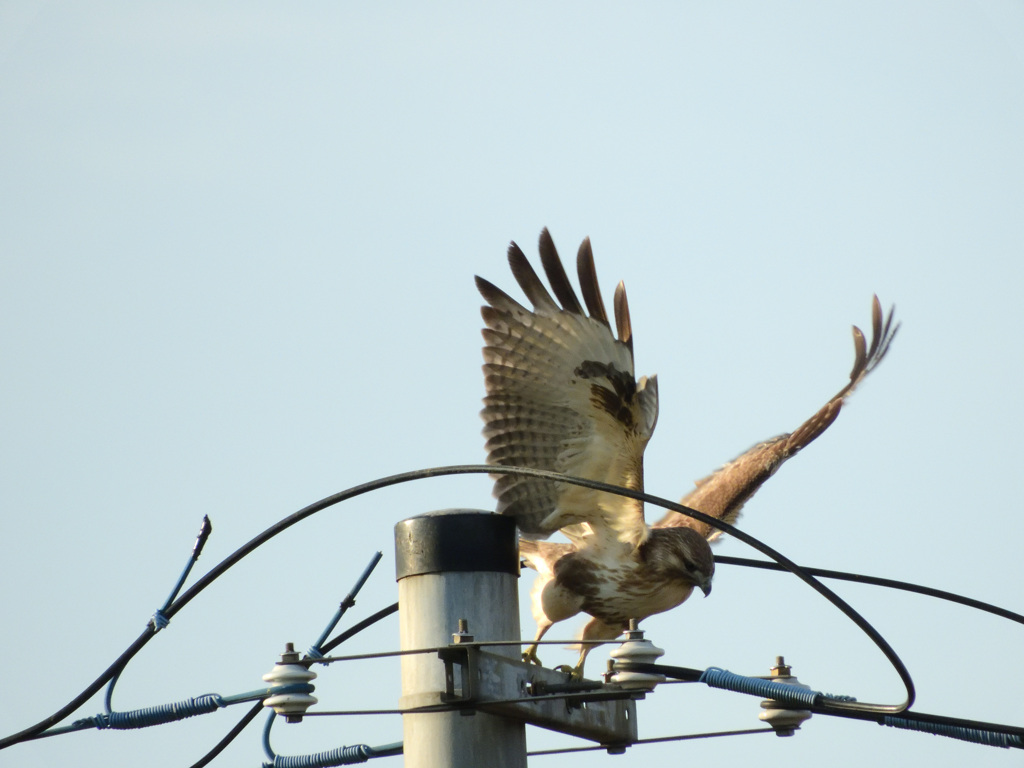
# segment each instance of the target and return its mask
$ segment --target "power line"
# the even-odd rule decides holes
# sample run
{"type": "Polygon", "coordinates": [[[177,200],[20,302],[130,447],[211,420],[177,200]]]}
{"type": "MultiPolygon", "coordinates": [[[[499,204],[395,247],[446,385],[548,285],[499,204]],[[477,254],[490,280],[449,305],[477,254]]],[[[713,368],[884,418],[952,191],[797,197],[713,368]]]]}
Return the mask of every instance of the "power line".
{"type": "MultiPolygon", "coordinates": [[[[649,738],[635,741],[630,746],[647,745],[651,744],[735,736],[759,734],[774,734],[775,730],[770,727],[762,728],[722,731],[649,738]]],[[[607,751],[607,746],[587,746],[534,751],[528,752],[528,756],[545,756],[593,751],[607,751]]]]}
{"type": "MultiPolygon", "coordinates": [[[[324,498],[288,516],[259,534],[212,568],[182,594],[177,596],[213,527],[206,518],[188,564],[165,603],[140,635],[102,674],[66,705],[49,717],[22,731],[0,739],[0,749],[38,737],[75,711],[104,685],[113,682],[128,663],[172,617],[224,573],[257,548],[293,525],[322,510],[349,499],[390,486],[435,477],[468,474],[517,474],[539,477],[629,497],[684,514],[726,532],[772,558],[775,562],[716,556],[718,562],[793,573],[835,605],[872,639],[894,667],[904,684],[907,695],[904,704],[829,703],[829,713],[863,719],[865,714],[884,715],[906,714],[914,699],[914,687],[908,671],[889,644],[863,617],[819,581],[816,577],[852,581],[909,591],[958,603],[1024,624],[1023,615],[987,603],[940,590],[889,579],[799,566],[753,536],[700,512],[652,495],[584,479],[536,469],[482,465],[459,465],[417,470],[377,479],[324,498]]],[[[319,648],[320,653],[328,652],[356,633],[395,612],[399,605],[395,603],[377,612],[319,648]]],[[[334,621],[324,633],[321,643],[349,604],[354,603],[354,593],[369,574],[375,562],[365,571],[355,590],[344,600],[334,621]]],[[[956,723],[973,722],[947,718],[951,728],[964,727],[956,723]]],[[[236,728],[239,732],[251,719],[247,716],[236,728]]],[[[345,659],[345,657],[320,659],[325,663],[345,659]]],[[[349,659],[379,657],[379,653],[349,659]]],[[[910,722],[921,722],[910,716],[910,722]]]]}
{"type": "MultiPolygon", "coordinates": [[[[956,603],[992,614],[1024,625],[1024,615],[1009,610],[992,604],[943,590],[908,582],[862,574],[802,566],[804,571],[816,577],[840,580],[906,591],[956,603]]],[[[752,559],[721,555],[715,555],[716,563],[735,565],[760,569],[786,572],[785,568],[776,563],[752,559]]]]}

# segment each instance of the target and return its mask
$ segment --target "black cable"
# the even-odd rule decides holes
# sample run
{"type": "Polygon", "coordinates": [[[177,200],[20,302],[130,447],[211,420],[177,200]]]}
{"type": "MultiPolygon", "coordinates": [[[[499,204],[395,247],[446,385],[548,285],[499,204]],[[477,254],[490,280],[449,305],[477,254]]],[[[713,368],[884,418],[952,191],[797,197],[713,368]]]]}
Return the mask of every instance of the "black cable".
{"type": "MultiPolygon", "coordinates": [[[[976,730],[990,731],[1024,739],[1024,727],[1020,727],[907,710],[898,716],[909,721],[976,730]]],[[[616,661],[616,670],[649,674],[663,675],[672,679],[687,682],[697,682],[703,674],[702,670],[646,662],[616,661]]],[[[839,711],[833,708],[833,701],[825,699],[818,703],[794,706],[795,709],[805,709],[814,713],[851,719],[864,720],[884,724],[888,715],[872,712],[843,710],[839,711]]]]}
{"type": "Polygon", "coordinates": [[[283,519],[248,542],[212,569],[176,600],[166,612],[169,619],[224,572],[256,548],[301,520],[333,505],[369,492],[411,481],[435,477],[465,474],[514,474],[548,479],[632,498],[684,514],[728,533],[776,561],[829,600],[863,631],[882,652],[896,671],[906,689],[906,700],[900,704],[842,703],[858,711],[873,711],[892,714],[902,712],[911,706],[916,696],[913,682],[908,670],[895,651],[876,629],[845,601],[795,563],[764,543],[729,524],[679,504],[648,494],[600,482],[532,468],[479,465],[457,465],[418,470],[390,476],[365,483],[322,499],[283,519]]]}
{"type": "Polygon", "coordinates": [[[700,512],[656,496],[600,482],[532,468],[479,465],[457,465],[418,470],[375,480],[352,488],[321,500],[291,515],[255,538],[213,569],[182,596],[168,612],[169,618],[221,573],[258,546],[302,519],[332,505],[368,492],[414,480],[464,474],[514,474],[549,479],[631,498],[675,511],[722,530],[773,559],[825,597],[861,629],[883,653],[897,672],[906,690],[906,700],[900,704],[877,704],[861,702],[836,702],[836,708],[891,714],[903,712],[911,706],[916,696],[913,681],[904,663],[880,633],[850,605],[794,562],[764,543],[729,524],[700,512]]]}
{"type": "MultiPolygon", "coordinates": [[[[628,497],[678,512],[726,532],[771,558],[796,575],[829,600],[869,636],[895,668],[906,689],[907,697],[903,704],[895,705],[858,704],[858,709],[868,709],[893,714],[901,712],[911,706],[915,697],[913,682],[902,660],[871,624],[837,595],[780,553],[737,528],[700,512],[652,495],[600,482],[549,471],[530,468],[483,465],[455,465],[417,470],[389,476],[364,483],[324,498],[288,516],[248,541],[206,573],[165,609],[164,614],[168,621],[226,571],[257,548],[305,518],[341,502],[387,487],[428,478],[468,474],[513,474],[543,478],[628,497]]],[[[43,731],[75,710],[107,681],[148,642],[154,633],[149,626],[142,636],[96,681],[73,701],[52,716],[21,732],[0,740],[0,750],[43,731]]]]}
{"type": "MultiPolygon", "coordinates": [[[[163,611],[164,616],[169,620],[216,579],[243,558],[278,534],[309,516],[333,505],[365,493],[393,485],[432,476],[422,470],[387,477],[359,485],[325,498],[298,511],[271,526],[242,546],[210,570],[163,611]]],[[[81,693],[54,714],[19,732],[0,739],[0,750],[29,739],[63,720],[79,708],[128,663],[148,642],[158,631],[151,622],[139,637],[123,652],[119,658],[81,693]]]]}
{"type": "MultiPolygon", "coordinates": [[[[939,589],[902,581],[853,573],[803,566],[806,572],[816,577],[842,580],[912,592],[956,603],[990,613],[1024,625],[1024,615],[981,601],[939,589]]],[[[775,563],[747,558],[719,555],[715,555],[714,560],[718,563],[784,572],[786,569],[775,563]]]]}
{"type": "Polygon", "coordinates": [[[624,671],[663,675],[677,681],[690,682],[698,682],[704,673],[704,670],[652,663],[625,661],[616,661],[616,671],[620,670],[624,671]]]}
{"type": "MultiPolygon", "coordinates": [[[[900,714],[900,718],[914,722],[956,727],[974,730],[990,731],[1024,739],[1024,727],[1020,727],[975,720],[914,711],[907,711],[900,714]]],[[[841,712],[832,710],[827,704],[810,706],[811,711],[815,713],[846,718],[871,721],[881,724],[885,724],[886,717],[881,717],[867,713],[845,711],[841,712]]]]}
{"type": "Polygon", "coordinates": [[[262,700],[255,703],[253,706],[220,742],[198,761],[193,764],[189,768],[202,768],[208,764],[224,750],[228,745],[232,741],[240,734],[242,730],[258,716],[264,707],[262,700]]]}
{"type": "MultiPolygon", "coordinates": [[[[635,499],[681,513],[725,532],[763,553],[805,582],[831,602],[858,626],[880,649],[897,672],[906,690],[906,702],[895,705],[848,703],[852,711],[869,711],[891,714],[901,713],[911,706],[915,697],[914,685],[908,670],[894,650],[870,623],[837,595],[798,565],[770,547],[735,527],[690,508],[649,494],[559,473],[529,468],[481,465],[457,465],[416,470],[389,476],[358,485],[315,502],[274,524],[242,546],[210,570],[169,606],[164,613],[168,620],[231,567],[257,548],[293,525],[316,513],[341,502],[387,487],[428,478],[466,474],[514,474],[544,478],[635,499]]],[[[93,684],[57,713],[29,728],[0,740],[0,750],[29,738],[58,722],[79,707],[128,662],[149,640],[156,632],[151,625],[93,684]]]]}
{"type": "Polygon", "coordinates": [[[84,690],[70,702],[52,715],[30,727],[9,736],[0,739],[0,750],[23,741],[33,739],[48,728],[60,722],[78,709],[98,691],[133,658],[157,631],[150,623],[140,636],[105,671],[84,690]]]}
{"type": "Polygon", "coordinates": [[[333,639],[325,644],[320,650],[326,654],[348,639],[364,629],[398,611],[399,604],[396,602],[391,605],[378,611],[367,618],[359,622],[343,632],[333,639]]]}

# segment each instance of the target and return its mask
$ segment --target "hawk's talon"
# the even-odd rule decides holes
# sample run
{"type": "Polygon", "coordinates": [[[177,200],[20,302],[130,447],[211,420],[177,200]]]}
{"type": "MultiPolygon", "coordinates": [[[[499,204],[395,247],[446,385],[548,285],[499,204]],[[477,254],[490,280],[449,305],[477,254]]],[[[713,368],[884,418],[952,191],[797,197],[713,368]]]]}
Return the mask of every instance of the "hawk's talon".
{"type": "Polygon", "coordinates": [[[536,652],[536,646],[532,646],[522,653],[522,662],[530,663],[539,666],[543,666],[543,665],[536,652]]]}
{"type": "Polygon", "coordinates": [[[571,667],[568,665],[560,665],[555,668],[555,672],[560,672],[568,675],[571,681],[579,681],[583,679],[582,668],[582,664],[575,667],[571,667]]]}

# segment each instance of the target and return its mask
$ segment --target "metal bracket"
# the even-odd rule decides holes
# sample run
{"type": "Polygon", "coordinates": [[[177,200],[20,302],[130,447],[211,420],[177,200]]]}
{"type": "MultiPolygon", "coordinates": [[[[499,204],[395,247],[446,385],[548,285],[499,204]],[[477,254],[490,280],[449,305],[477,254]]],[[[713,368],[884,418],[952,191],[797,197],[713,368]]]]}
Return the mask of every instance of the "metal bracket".
{"type": "Polygon", "coordinates": [[[597,742],[619,751],[638,739],[635,700],[644,697],[642,693],[627,690],[617,685],[590,681],[570,681],[564,673],[513,659],[470,644],[454,644],[437,652],[445,668],[445,690],[439,694],[440,702],[461,707],[466,715],[479,711],[520,720],[530,724],[597,742]]]}

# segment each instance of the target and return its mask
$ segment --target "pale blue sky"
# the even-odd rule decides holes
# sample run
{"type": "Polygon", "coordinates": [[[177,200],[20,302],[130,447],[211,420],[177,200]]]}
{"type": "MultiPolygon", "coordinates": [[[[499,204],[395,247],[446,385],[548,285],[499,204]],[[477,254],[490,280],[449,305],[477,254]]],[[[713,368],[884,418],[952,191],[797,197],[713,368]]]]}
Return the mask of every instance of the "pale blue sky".
{"type": "MultiPolygon", "coordinates": [[[[783,469],[748,506],[740,525],[801,563],[921,582],[1023,611],[1020,500],[1024,163],[1024,4],[992,2],[539,4],[121,3],[0,2],[0,343],[5,361],[0,416],[0,536],[6,544],[0,637],[8,694],[0,705],[0,734],[22,729],[66,703],[134,639],[175,582],[204,513],[215,523],[199,574],[271,523],[325,495],[383,475],[429,466],[482,462],[477,273],[512,290],[503,250],[513,238],[532,256],[543,225],[566,256],[589,234],[605,290],[624,278],[630,291],[638,372],[659,374],[662,415],[645,466],[649,492],[678,499],[696,479],[758,440],[794,428],[844,384],[852,358],[849,324],[868,324],[871,293],[896,304],[903,328],[888,357],[825,436],[783,469]]],[[[431,508],[491,506],[488,481],[478,476],[399,487],[324,512],[251,556],[180,613],[127,669],[113,697],[119,710],[256,687],[287,640],[308,647],[376,548],[386,556],[352,613],[353,622],[394,600],[392,525],[431,508]]],[[[644,623],[670,664],[761,674],[783,653],[810,686],[871,701],[899,701],[898,678],[857,630],[795,578],[720,567],[713,596],[644,623]]],[[[959,607],[877,589],[836,586],[889,639],[915,676],[920,711],[1024,724],[1022,627],[959,607]]],[[[625,757],[655,766],[758,760],[759,765],[1019,765],[1020,753],[817,716],[792,740],[762,736],[637,747],[625,757]]],[[[17,746],[2,756],[22,766],[190,765],[243,715],[238,709],[134,733],[80,733],[17,746]]],[[[642,737],[756,727],[757,699],[690,686],[661,689],[638,708],[642,737]]],[[[323,671],[316,691],[326,709],[393,708],[398,698],[397,665],[389,661],[323,671]]],[[[401,739],[399,717],[366,717],[275,728],[274,745],[285,754],[401,739]]],[[[214,765],[256,765],[263,757],[254,723],[214,765]]],[[[346,645],[350,653],[397,647],[394,618],[346,645]]],[[[613,765],[616,757],[592,754],[534,760],[534,765],[613,765]]],[[[573,745],[569,738],[531,730],[531,749],[573,745]]],[[[740,543],[724,541],[720,553],[751,556],[740,543]]],[[[547,650],[545,662],[570,662],[572,653],[547,650]]]]}

